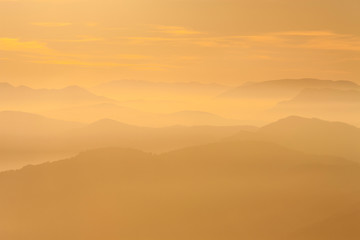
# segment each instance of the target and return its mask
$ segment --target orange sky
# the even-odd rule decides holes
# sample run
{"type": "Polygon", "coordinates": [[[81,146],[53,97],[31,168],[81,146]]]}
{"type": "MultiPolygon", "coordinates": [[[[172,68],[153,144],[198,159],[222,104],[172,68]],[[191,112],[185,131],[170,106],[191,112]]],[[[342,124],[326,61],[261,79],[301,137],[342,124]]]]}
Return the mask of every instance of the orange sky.
{"type": "Polygon", "coordinates": [[[310,77],[326,79],[345,79],[360,82],[360,16],[357,12],[360,8],[360,1],[354,0],[159,0],[0,0],[0,81],[39,87],[60,87],[71,84],[88,86],[107,81],[122,79],[136,79],[154,81],[188,81],[215,82],[236,85],[246,81],[310,77]]]}

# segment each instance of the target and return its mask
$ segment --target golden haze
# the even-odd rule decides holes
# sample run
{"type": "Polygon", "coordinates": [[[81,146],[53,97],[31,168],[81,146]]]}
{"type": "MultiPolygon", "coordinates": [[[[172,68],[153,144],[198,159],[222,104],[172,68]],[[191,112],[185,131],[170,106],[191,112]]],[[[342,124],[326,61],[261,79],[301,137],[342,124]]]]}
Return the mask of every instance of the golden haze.
{"type": "Polygon", "coordinates": [[[359,1],[355,0],[150,0],[0,0],[0,239],[9,240],[185,240],[360,240],[360,60],[359,1]]]}

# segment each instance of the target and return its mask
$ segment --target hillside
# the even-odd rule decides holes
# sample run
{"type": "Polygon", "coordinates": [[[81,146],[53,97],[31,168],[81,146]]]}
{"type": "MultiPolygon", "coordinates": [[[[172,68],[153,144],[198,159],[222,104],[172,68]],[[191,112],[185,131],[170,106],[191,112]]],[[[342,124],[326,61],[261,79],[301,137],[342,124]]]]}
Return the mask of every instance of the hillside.
{"type": "Polygon", "coordinates": [[[307,78],[302,79],[289,79],[275,80],[259,82],[249,82],[237,88],[227,91],[220,95],[220,97],[225,98],[255,98],[266,99],[271,98],[282,99],[286,99],[294,97],[298,94],[305,89],[320,89],[327,88],[341,90],[359,90],[360,86],[353,82],[349,81],[341,81],[323,80],[307,78]]]}
{"type": "Polygon", "coordinates": [[[223,126],[241,125],[241,121],[236,119],[229,119],[212,113],[200,111],[185,111],[165,113],[157,113],[146,111],[142,111],[128,107],[125,107],[117,104],[101,103],[103,104],[86,105],[74,107],[58,109],[42,112],[41,114],[49,117],[71,121],[76,121],[88,123],[94,122],[103,119],[112,119],[131,125],[137,125],[151,127],[166,127],[175,125],[192,126],[204,125],[223,126]]]}
{"type": "Polygon", "coordinates": [[[20,136],[18,137],[33,135],[33,136],[46,135],[52,135],[59,134],[63,132],[71,130],[82,127],[83,124],[75,122],[70,122],[53,119],[48,118],[35,114],[28,113],[24,112],[8,111],[2,111],[0,114],[0,135],[4,136],[5,135],[20,136]]]}
{"type": "Polygon", "coordinates": [[[327,218],[327,216],[343,210],[352,202],[360,200],[359,191],[360,170],[359,166],[345,160],[331,157],[313,156],[286,149],[273,144],[240,141],[229,143],[220,143],[185,149],[161,155],[154,155],[127,149],[108,149],[85,152],[72,159],[36,166],[27,167],[21,170],[0,173],[0,187],[1,191],[0,208],[1,238],[16,240],[34,239],[43,240],[52,239],[57,240],[100,239],[207,239],[211,240],[230,239],[245,239],[270,240],[285,239],[298,229],[327,218]]]}
{"type": "Polygon", "coordinates": [[[85,104],[90,104],[106,102],[114,102],[114,100],[93,94],[86,90],[80,87],[76,86],[70,86],[60,89],[36,89],[25,86],[13,86],[7,83],[2,83],[0,86],[0,109],[5,110],[15,110],[26,111],[50,109],[57,107],[73,106],[85,104]]]}
{"type": "Polygon", "coordinates": [[[340,104],[344,103],[355,104],[360,104],[360,90],[342,90],[336,89],[324,88],[322,89],[306,89],[302,90],[299,94],[292,99],[291,100],[282,102],[281,104],[312,104],[319,105],[328,103],[329,104],[340,104]]]}
{"type": "Polygon", "coordinates": [[[117,81],[107,82],[99,85],[92,88],[92,91],[101,95],[110,96],[113,98],[121,100],[125,98],[138,98],[138,97],[150,99],[153,98],[181,98],[193,96],[199,97],[204,96],[215,96],[228,89],[229,87],[224,85],[218,84],[205,83],[193,82],[155,82],[136,80],[119,80],[117,81]]]}
{"type": "Polygon", "coordinates": [[[253,134],[245,134],[241,133],[229,139],[250,139],[271,142],[285,146],[289,148],[314,154],[340,156],[355,161],[359,162],[360,156],[360,129],[351,125],[339,122],[331,122],[313,118],[307,118],[292,116],[280,120],[265,126],[261,128],[253,134]]]}
{"type": "Polygon", "coordinates": [[[59,159],[59,157],[71,156],[81,151],[102,147],[128,147],[140,149],[152,152],[163,152],[194,145],[214,142],[226,137],[230,137],[240,131],[252,131],[257,128],[249,126],[176,126],[159,128],[143,127],[127,124],[109,119],[104,119],[88,124],[82,124],[74,122],[69,122],[52,119],[33,114],[20,112],[0,112],[0,170],[18,168],[30,164],[59,159]]]}
{"type": "Polygon", "coordinates": [[[351,240],[355,240],[359,239],[360,233],[359,225],[360,219],[360,203],[354,203],[356,204],[351,204],[348,208],[340,212],[339,212],[324,220],[313,224],[305,228],[298,231],[294,235],[294,240],[335,240],[342,239],[351,240]]]}
{"type": "Polygon", "coordinates": [[[271,114],[280,117],[291,115],[299,115],[309,117],[314,117],[337,121],[347,122],[359,126],[360,118],[360,90],[348,90],[326,89],[305,89],[292,99],[280,102],[268,112],[271,114]]]}

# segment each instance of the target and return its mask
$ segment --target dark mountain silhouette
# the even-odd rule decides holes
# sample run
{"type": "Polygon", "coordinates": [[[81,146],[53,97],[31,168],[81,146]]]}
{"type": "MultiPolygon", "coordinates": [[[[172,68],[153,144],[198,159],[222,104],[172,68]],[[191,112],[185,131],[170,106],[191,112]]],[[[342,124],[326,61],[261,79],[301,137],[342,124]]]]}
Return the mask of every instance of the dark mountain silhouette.
{"type": "Polygon", "coordinates": [[[346,209],[349,203],[360,200],[359,191],[360,170],[358,165],[339,158],[308,155],[265,142],[239,141],[199,146],[159,155],[155,155],[127,149],[107,149],[85,152],[72,159],[28,167],[21,170],[0,173],[0,220],[1,226],[0,235],[2,239],[22,240],[29,239],[45,240],[110,239],[195,239],[219,240],[224,239],[245,239],[268,240],[288,239],[293,232],[315,222],[321,221],[329,216],[346,209]]]}
{"type": "Polygon", "coordinates": [[[13,110],[22,110],[27,111],[35,109],[50,109],[58,107],[69,106],[98,103],[103,102],[114,102],[113,100],[93,94],[86,90],[77,86],[70,86],[65,88],[59,89],[35,89],[25,86],[20,86],[16,87],[11,85],[7,83],[2,83],[0,86],[0,108],[4,110],[10,109],[13,110]]]}
{"type": "Polygon", "coordinates": [[[349,81],[339,81],[323,80],[307,78],[302,79],[288,79],[276,80],[260,82],[250,82],[243,85],[237,88],[227,91],[220,95],[220,97],[229,98],[258,98],[262,99],[271,98],[282,99],[286,99],[294,97],[302,91],[302,90],[311,88],[312,89],[317,89],[328,88],[342,90],[359,90],[360,86],[353,82],[349,81]]]}

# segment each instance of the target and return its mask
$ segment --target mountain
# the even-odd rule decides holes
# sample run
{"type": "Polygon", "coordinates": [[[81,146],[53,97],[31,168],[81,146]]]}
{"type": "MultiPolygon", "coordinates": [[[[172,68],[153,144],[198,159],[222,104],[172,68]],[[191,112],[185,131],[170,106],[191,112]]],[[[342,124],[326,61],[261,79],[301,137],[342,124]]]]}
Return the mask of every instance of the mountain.
{"type": "Polygon", "coordinates": [[[39,240],[118,239],[140,240],[145,239],[163,240],[198,239],[218,240],[222,239],[293,240],[288,236],[314,222],[318,222],[347,208],[351,202],[360,201],[359,191],[360,169],[358,165],[339,158],[309,155],[264,142],[237,141],[229,143],[218,143],[189,148],[160,155],[155,155],[128,149],[105,149],[85,152],[72,159],[23,168],[22,170],[0,173],[0,238],[16,240],[35,239],[39,240]]]}
{"type": "Polygon", "coordinates": [[[356,240],[360,238],[360,230],[358,224],[360,221],[360,203],[350,205],[347,209],[332,216],[320,222],[316,223],[297,232],[294,236],[294,240],[335,240],[339,239],[356,240]]]}
{"type": "Polygon", "coordinates": [[[341,81],[323,80],[308,78],[302,79],[289,79],[275,80],[260,82],[249,82],[237,88],[229,90],[221,94],[219,97],[224,98],[253,98],[266,99],[270,98],[281,99],[287,99],[291,98],[295,96],[305,89],[320,89],[327,88],[341,90],[360,90],[360,86],[353,82],[349,81],[341,81]]]}
{"type": "Polygon", "coordinates": [[[152,116],[154,114],[136,110],[131,108],[124,107],[113,103],[99,103],[97,104],[86,105],[80,106],[63,108],[46,111],[41,112],[42,115],[59,119],[63,119],[69,121],[76,121],[89,123],[101,120],[102,119],[112,119],[120,121],[126,123],[136,124],[141,125],[145,120],[143,119],[149,119],[149,116],[152,116]]]}
{"type": "Polygon", "coordinates": [[[292,116],[293,117],[288,117],[260,128],[255,133],[249,134],[239,134],[229,139],[250,139],[271,142],[293,149],[313,154],[328,155],[338,156],[359,162],[360,156],[360,129],[351,125],[339,122],[331,122],[313,118],[307,118],[292,116]]]}
{"type": "Polygon", "coordinates": [[[250,126],[178,126],[157,128],[132,125],[109,119],[103,119],[87,125],[50,119],[31,114],[6,112],[0,113],[1,133],[2,139],[0,143],[2,160],[0,166],[2,170],[6,162],[6,169],[12,168],[10,162],[17,168],[26,164],[44,161],[43,157],[37,157],[42,154],[52,160],[57,156],[69,156],[83,150],[104,147],[128,147],[156,153],[197,145],[219,141],[225,139],[224,141],[239,140],[254,140],[280,144],[289,148],[314,154],[339,156],[354,161],[360,161],[360,129],[356,127],[343,123],[298,117],[288,117],[258,129],[250,126]],[[9,161],[15,157],[17,160],[9,161]],[[32,160],[34,156],[36,161],[32,160]]]}
{"type": "Polygon", "coordinates": [[[331,89],[326,88],[322,89],[306,89],[302,90],[299,94],[290,100],[282,102],[281,104],[324,104],[328,103],[333,104],[349,103],[350,104],[360,104],[360,90],[347,90],[331,89]]]}
{"type": "Polygon", "coordinates": [[[58,156],[69,156],[84,150],[103,147],[127,147],[139,149],[146,151],[159,153],[176,149],[219,141],[246,140],[262,141],[279,144],[289,148],[314,154],[339,156],[354,161],[360,161],[360,132],[359,128],[346,124],[337,122],[330,122],[322,120],[298,117],[288,117],[258,129],[250,126],[178,126],[157,128],[132,125],[109,119],[103,119],[93,123],[85,125],[47,119],[29,114],[32,120],[28,120],[20,113],[15,114],[18,118],[12,113],[9,121],[1,120],[2,113],[0,117],[2,131],[0,144],[2,160],[0,166],[2,170],[22,166],[31,163],[43,162],[47,157],[53,161],[58,156]],[[37,157],[45,153],[44,157],[37,157]],[[16,160],[9,161],[15,157],[16,160]]]}
{"type": "Polygon", "coordinates": [[[140,149],[152,152],[163,152],[194,145],[208,143],[218,141],[223,138],[231,136],[240,131],[253,131],[256,127],[244,126],[196,126],[192,127],[182,126],[167,127],[161,128],[142,127],[123,123],[109,119],[103,119],[90,124],[83,124],[56,120],[33,114],[20,112],[0,112],[0,171],[17,168],[30,164],[38,163],[50,160],[56,160],[60,157],[67,157],[88,149],[103,147],[128,147],[140,149]]]}
{"type": "Polygon", "coordinates": [[[269,111],[269,114],[280,117],[291,115],[299,115],[309,117],[314,117],[337,121],[349,122],[350,123],[359,126],[360,118],[360,90],[348,90],[326,89],[305,89],[292,99],[285,101],[279,103],[269,111]]]}
{"type": "MultiPolygon", "coordinates": [[[[224,118],[218,115],[206,112],[198,111],[178,111],[180,112],[171,113],[166,115],[162,115],[165,121],[173,123],[173,125],[184,125],[188,126],[201,125],[224,126],[237,125],[242,124],[240,120],[224,118]]],[[[161,119],[158,120],[161,121],[161,119]]]]}
{"type": "Polygon", "coordinates": [[[234,119],[228,119],[211,113],[198,111],[184,111],[172,113],[155,113],[137,110],[128,107],[124,107],[116,104],[103,103],[105,104],[99,104],[76,107],[52,110],[50,111],[42,112],[43,115],[54,118],[63,119],[68,121],[93,122],[103,119],[112,119],[131,125],[137,125],[151,127],[164,127],[176,125],[193,126],[200,125],[228,126],[241,124],[241,121],[234,119]]]}
{"type": "Polygon", "coordinates": [[[83,126],[83,124],[75,122],[68,122],[54,119],[50,119],[39,115],[29,113],[12,111],[2,111],[0,114],[0,135],[4,137],[5,136],[27,136],[31,135],[36,136],[44,135],[46,136],[63,133],[63,132],[79,128],[83,126]]]}
{"type": "Polygon", "coordinates": [[[20,86],[16,87],[11,85],[7,83],[0,83],[0,109],[7,110],[17,110],[28,111],[42,109],[52,109],[57,107],[74,106],[78,105],[95,103],[108,102],[114,102],[114,100],[107,98],[95,95],[84,89],[77,86],[70,86],[65,88],[59,89],[35,89],[25,86],[20,86]]]}
{"type": "Polygon", "coordinates": [[[68,132],[71,132],[85,126],[83,124],[75,122],[69,122],[46,118],[42,116],[30,113],[9,111],[0,112],[0,171],[22,167],[29,164],[41,163],[47,161],[57,160],[60,158],[68,157],[78,153],[72,149],[65,149],[61,146],[62,142],[61,136],[68,132]]]}
{"type": "Polygon", "coordinates": [[[107,82],[94,87],[91,90],[96,93],[102,95],[111,97],[115,99],[121,100],[129,98],[157,98],[180,98],[192,96],[215,96],[219,94],[229,88],[228,86],[212,83],[184,82],[153,82],[137,80],[119,80],[117,81],[107,82]]]}
{"type": "Polygon", "coordinates": [[[247,126],[194,126],[190,127],[186,126],[177,126],[158,128],[141,127],[130,125],[108,119],[104,119],[72,132],[68,137],[68,143],[73,143],[73,145],[78,146],[79,151],[84,149],[104,147],[127,147],[139,149],[151,152],[162,152],[202,144],[214,142],[218,141],[224,138],[229,137],[239,132],[251,132],[255,130],[255,127],[247,126]]]}

